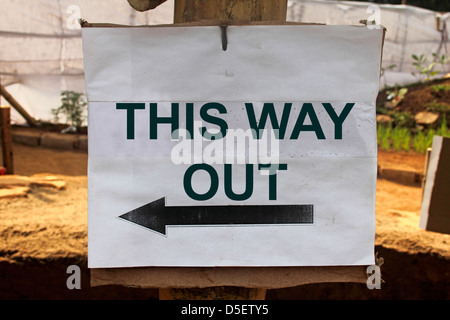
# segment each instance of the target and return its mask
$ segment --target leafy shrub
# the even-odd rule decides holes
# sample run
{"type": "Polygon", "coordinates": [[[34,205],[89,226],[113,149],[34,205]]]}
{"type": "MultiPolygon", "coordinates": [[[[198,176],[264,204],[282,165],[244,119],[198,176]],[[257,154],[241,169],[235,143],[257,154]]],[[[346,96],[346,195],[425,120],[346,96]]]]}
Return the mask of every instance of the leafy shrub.
{"type": "Polygon", "coordinates": [[[69,124],[76,127],[80,127],[84,119],[83,114],[84,108],[87,104],[83,94],[78,92],[70,91],[63,91],[61,94],[61,101],[62,105],[56,109],[52,109],[52,112],[55,117],[55,121],[58,122],[61,114],[65,115],[66,123],[71,123],[69,124]]]}

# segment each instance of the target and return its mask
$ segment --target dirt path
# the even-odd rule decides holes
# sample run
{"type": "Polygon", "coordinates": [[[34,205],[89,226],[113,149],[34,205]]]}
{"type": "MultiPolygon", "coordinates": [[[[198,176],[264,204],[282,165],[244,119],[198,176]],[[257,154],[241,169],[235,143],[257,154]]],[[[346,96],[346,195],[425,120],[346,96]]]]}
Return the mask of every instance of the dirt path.
{"type": "MultiPolygon", "coordinates": [[[[157,291],[126,288],[89,288],[89,273],[86,267],[87,245],[87,156],[85,152],[64,151],[14,145],[15,174],[30,175],[37,173],[50,173],[64,179],[67,184],[65,191],[33,186],[27,198],[0,199],[0,279],[2,283],[0,298],[6,299],[35,298],[53,299],[68,298],[157,298],[157,291]],[[69,264],[80,264],[85,271],[83,281],[85,290],[81,292],[72,292],[65,287],[66,269],[69,264]],[[35,282],[41,282],[45,288],[38,292],[33,291],[34,286],[30,286],[30,271],[35,282]]],[[[377,185],[376,202],[376,249],[385,260],[384,274],[390,282],[386,289],[373,292],[358,284],[322,284],[268,291],[268,299],[325,298],[378,298],[420,298],[427,293],[429,298],[450,298],[450,236],[418,229],[422,191],[420,185],[407,185],[379,178],[377,185]],[[328,296],[322,298],[324,286],[328,289],[328,296]],[[399,279],[401,274],[411,274],[407,278],[399,279]],[[423,287],[428,285],[432,287],[425,293],[423,287]],[[416,265],[411,270],[411,261],[416,261],[416,265]],[[411,293],[413,287],[420,292],[411,293]],[[408,281],[412,288],[407,289],[408,281]]],[[[392,153],[379,151],[379,164],[385,167],[394,167],[423,172],[424,156],[410,153],[392,153]]]]}

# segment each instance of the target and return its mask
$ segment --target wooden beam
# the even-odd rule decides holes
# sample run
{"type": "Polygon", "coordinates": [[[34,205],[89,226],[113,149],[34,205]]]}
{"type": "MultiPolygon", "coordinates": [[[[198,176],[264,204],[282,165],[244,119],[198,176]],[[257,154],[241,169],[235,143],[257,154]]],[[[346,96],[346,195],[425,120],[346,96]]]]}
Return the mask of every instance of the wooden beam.
{"type": "Polygon", "coordinates": [[[10,106],[0,106],[0,130],[2,153],[3,161],[3,165],[6,169],[6,174],[13,174],[14,172],[13,158],[12,143],[12,139],[10,117],[10,106]]]}
{"type": "Polygon", "coordinates": [[[0,92],[3,97],[10,103],[12,107],[18,111],[20,115],[22,115],[28,124],[29,125],[34,127],[38,125],[35,119],[30,115],[28,113],[16,100],[5,88],[4,86],[0,84],[0,92]]]}

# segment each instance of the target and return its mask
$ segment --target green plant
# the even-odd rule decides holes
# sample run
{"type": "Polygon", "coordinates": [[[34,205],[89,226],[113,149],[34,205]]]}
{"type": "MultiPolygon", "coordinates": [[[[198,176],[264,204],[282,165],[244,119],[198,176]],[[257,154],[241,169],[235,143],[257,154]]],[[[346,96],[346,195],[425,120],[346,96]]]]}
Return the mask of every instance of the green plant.
{"type": "Polygon", "coordinates": [[[439,130],[438,134],[441,136],[446,137],[450,137],[450,130],[448,129],[446,117],[443,117],[439,130]]]}
{"type": "Polygon", "coordinates": [[[426,150],[425,143],[425,136],[423,132],[423,130],[418,130],[418,131],[413,140],[413,147],[416,152],[421,153],[425,148],[426,150]]]}
{"type": "Polygon", "coordinates": [[[395,126],[404,127],[413,127],[415,124],[414,116],[409,112],[403,112],[395,111],[388,114],[392,117],[394,124],[395,122],[395,126]]]}
{"type": "Polygon", "coordinates": [[[403,150],[405,151],[409,151],[409,148],[411,136],[410,130],[408,128],[396,127],[392,129],[392,146],[394,150],[399,151],[403,150]]]}
{"type": "Polygon", "coordinates": [[[434,92],[439,92],[446,91],[450,90],[450,85],[448,84],[435,84],[437,85],[432,85],[431,88],[434,92]]]}
{"type": "Polygon", "coordinates": [[[424,154],[429,147],[431,147],[434,135],[439,135],[447,137],[450,137],[450,131],[447,126],[447,122],[445,118],[443,118],[441,125],[438,129],[418,129],[417,133],[413,134],[410,128],[400,127],[392,127],[391,125],[377,124],[377,143],[378,147],[384,150],[406,151],[406,152],[410,151],[412,147],[415,152],[424,154]]]}
{"type": "Polygon", "coordinates": [[[442,67],[442,72],[445,73],[446,71],[446,64],[448,60],[448,59],[443,53],[440,57],[438,54],[434,53],[432,54],[435,59],[435,61],[441,65],[442,67]]]}
{"type": "Polygon", "coordinates": [[[434,129],[429,129],[426,134],[425,137],[425,142],[426,146],[425,150],[422,151],[422,153],[425,153],[427,148],[431,147],[432,143],[433,137],[438,134],[434,129]]]}
{"type": "Polygon", "coordinates": [[[70,91],[66,90],[61,93],[61,106],[55,109],[52,109],[52,112],[55,117],[55,121],[58,122],[61,114],[65,115],[66,119],[66,123],[70,123],[71,126],[80,127],[84,119],[83,114],[84,108],[87,104],[83,94],[78,92],[70,91]]]}
{"type": "Polygon", "coordinates": [[[391,146],[390,137],[392,128],[393,127],[380,124],[377,127],[377,137],[378,145],[381,149],[385,150],[389,150],[391,146]]]}
{"type": "Polygon", "coordinates": [[[434,135],[438,135],[446,137],[450,137],[450,131],[447,124],[448,124],[446,117],[443,117],[440,126],[437,128],[422,128],[412,129],[412,127],[406,127],[389,124],[389,125],[378,123],[377,128],[377,143],[378,147],[384,150],[406,151],[407,153],[412,148],[415,152],[424,154],[430,146],[431,147],[434,135]],[[416,134],[412,133],[416,131],[416,134]]]}
{"type": "Polygon", "coordinates": [[[422,130],[418,130],[417,134],[414,136],[413,143],[414,150],[418,153],[420,153],[424,154],[429,147],[431,147],[433,137],[436,133],[436,131],[432,129],[428,129],[426,132],[422,130]]]}
{"type": "Polygon", "coordinates": [[[409,127],[411,128],[415,126],[415,122],[414,117],[410,112],[405,111],[405,112],[393,110],[384,107],[378,106],[376,108],[376,112],[380,114],[386,115],[391,117],[394,126],[409,127]]]}
{"type": "Polygon", "coordinates": [[[441,113],[445,113],[450,112],[450,105],[446,103],[439,103],[433,100],[434,101],[428,102],[430,103],[425,104],[425,106],[428,111],[441,113]]]}
{"type": "MultiPolygon", "coordinates": [[[[434,70],[435,62],[428,63],[429,59],[429,58],[424,56],[424,53],[419,56],[413,54],[412,57],[415,61],[414,63],[413,61],[413,66],[416,68],[420,75],[426,76],[425,77],[425,81],[430,81],[432,76],[436,75],[438,72],[434,70]]],[[[416,74],[413,72],[414,77],[416,74]]]]}
{"type": "Polygon", "coordinates": [[[401,149],[407,152],[410,150],[411,140],[411,135],[409,131],[408,130],[408,134],[404,136],[404,140],[403,140],[401,145],[401,149]]]}

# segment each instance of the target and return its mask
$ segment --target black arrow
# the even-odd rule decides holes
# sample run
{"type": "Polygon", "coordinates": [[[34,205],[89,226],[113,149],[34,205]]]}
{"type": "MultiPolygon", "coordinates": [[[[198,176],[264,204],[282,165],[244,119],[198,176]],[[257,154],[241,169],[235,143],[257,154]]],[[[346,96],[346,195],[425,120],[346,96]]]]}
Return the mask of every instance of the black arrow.
{"type": "Polygon", "coordinates": [[[270,205],[266,206],[262,205],[234,206],[185,206],[169,207],[165,206],[165,198],[161,198],[118,217],[166,235],[166,226],[171,225],[215,225],[264,224],[268,225],[279,224],[313,224],[313,205],[270,205]]]}

